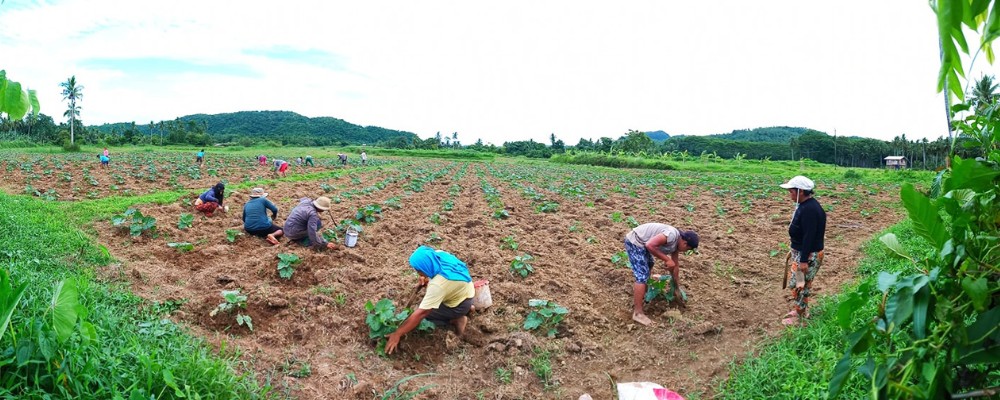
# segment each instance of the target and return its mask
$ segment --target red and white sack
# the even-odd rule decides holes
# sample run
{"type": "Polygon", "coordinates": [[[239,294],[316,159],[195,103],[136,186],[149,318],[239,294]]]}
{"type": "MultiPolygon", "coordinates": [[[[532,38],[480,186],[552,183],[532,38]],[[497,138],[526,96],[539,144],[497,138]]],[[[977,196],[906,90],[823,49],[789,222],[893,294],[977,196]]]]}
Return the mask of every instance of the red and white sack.
{"type": "Polygon", "coordinates": [[[627,383],[617,383],[618,400],[685,400],[682,396],[657,384],[650,382],[631,382],[627,383]]]}

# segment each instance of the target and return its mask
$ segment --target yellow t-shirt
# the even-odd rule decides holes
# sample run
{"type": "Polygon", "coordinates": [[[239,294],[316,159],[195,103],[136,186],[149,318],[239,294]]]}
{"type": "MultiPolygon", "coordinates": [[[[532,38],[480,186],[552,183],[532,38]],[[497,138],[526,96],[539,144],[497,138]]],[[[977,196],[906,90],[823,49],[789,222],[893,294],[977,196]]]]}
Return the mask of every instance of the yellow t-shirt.
{"type": "Polygon", "coordinates": [[[425,296],[419,306],[419,309],[436,309],[442,304],[448,307],[455,307],[465,300],[475,296],[475,290],[474,286],[471,282],[455,281],[445,279],[442,275],[438,275],[431,279],[428,284],[425,296]]]}

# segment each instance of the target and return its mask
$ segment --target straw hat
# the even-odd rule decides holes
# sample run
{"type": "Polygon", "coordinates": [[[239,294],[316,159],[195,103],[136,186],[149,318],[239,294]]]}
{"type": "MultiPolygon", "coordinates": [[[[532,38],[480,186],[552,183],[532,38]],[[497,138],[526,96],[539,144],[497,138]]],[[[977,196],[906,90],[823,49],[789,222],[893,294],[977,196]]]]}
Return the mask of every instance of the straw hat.
{"type": "Polygon", "coordinates": [[[325,211],[330,209],[331,203],[330,199],[326,197],[320,197],[315,200],[312,203],[317,209],[325,211]]]}

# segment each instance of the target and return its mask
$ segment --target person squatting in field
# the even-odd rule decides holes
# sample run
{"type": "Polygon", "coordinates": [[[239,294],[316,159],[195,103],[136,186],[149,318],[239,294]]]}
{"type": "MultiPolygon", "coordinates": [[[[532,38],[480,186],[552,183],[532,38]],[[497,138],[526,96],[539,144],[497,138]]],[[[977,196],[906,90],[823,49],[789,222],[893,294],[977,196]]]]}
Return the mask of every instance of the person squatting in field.
{"type": "Polygon", "coordinates": [[[266,155],[262,155],[258,156],[258,166],[265,166],[267,158],[266,155]]]}
{"type": "Polygon", "coordinates": [[[795,309],[788,313],[782,323],[786,325],[805,325],[805,319],[809,317],[808,306],[812,282],[822,264],[826,223],[826,214],[819,202],[813,198],[815,185],[813,181],[803,176],[795,176],[780,187],[787,189],[791,200],[797,204],[788,230],[791,244],[789,257],[792,263],[785,279],[789,280],[795,309]]]}
{"type": "Polygon", "coordinates": [[[315,166],[313,162],[312,158],[310,155],[306,155],[305,157],[304,164],[308,164],[310,167],[314,167],[315,166]]]}
{"type": "MultiPolygon", "coordinates": [[[[655,325],[643,312],[643,304],[647,289],[647,285],[654,262],[654,257],[663,261],[672,278],[671,283],[676,294],[679,290],[679,254],[698,247],[699,243],[699,237],[693,230],[681,231],[669,225],[658,223],[646,223],[635,228],[627,234],[624,243],[635,278],[633,289],[634,295],[634,307],[633,320],[647,326],[655,325]]],[[[679,295],[674,298],[681,303],[685,300],[679,295]]]]}
{"type": "Polygon", "coordinates": [[[388,338],[385,348],[386,354],[391,354],[397,347],[402,337],[414,329],[425,319],[439,327],[451,325],[455,327],[458,335],[462,335],[468,322],[468,314],[473,310],[472,303],[475,291],[467,265],[452,254],[421,245],[409,258],[409,263],[419,274],[419,286],[427,286],[426,293],[416,310],[392,333],[386,336],[388,338]]]}
{"type": "Polygon", "coordinates": [[[214,212],[222,206],[224,199],[225,185],[220,182],[199,196],[199,197],[194,204],[196,210],[203,213],[208,217],[212,217],[214,212]]]}
{"type": "Polygon", "coordinates": [[[288,163],[283,160],[279,159],[275,159],[273,172],[277,175],[279,172],[282,176],[286,176],[286,171],[288,167],[288,163]]]}
{"type": "Polygon", "coordinates": [[[322,224],[319,213],[330,209],[331,202],[329,198],[325,197],[320,197],[315,200],[308,198],[302,198],[299,203],[292,211],[285,221],[282,230],[285,236],[290,240],[298,242],[304,246],[311,246],[316,249],[326,248],[331,249],[335,248],[335,244],[328,242],[319,234],[322,224]]]}
{"type": "Polygon", "coordinates": [[[242,217],[244,224],[244,229],[248,234],[262,238],[274,245],[280,244],[277,238],[283,235],[282,228],[276,225],[273,221],[277,216],[278,210],[276,206],[266,198],[268,194],[261,188],[253,188],[250,194],[251,199],[245,204],[242,217]],[[272,216],[268,219],[267,214],[268,209],[272,212],[272,216]]]}

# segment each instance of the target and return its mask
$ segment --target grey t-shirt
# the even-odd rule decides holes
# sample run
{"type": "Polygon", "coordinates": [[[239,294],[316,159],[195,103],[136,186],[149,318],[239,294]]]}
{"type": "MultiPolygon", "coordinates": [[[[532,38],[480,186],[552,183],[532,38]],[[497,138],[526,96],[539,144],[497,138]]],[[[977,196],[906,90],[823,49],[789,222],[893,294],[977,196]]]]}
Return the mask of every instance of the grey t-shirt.
{"type": "Polygon", "coordinates": [[[665,254],[669,254],[677,251],[677,247],[680,236],[679,230],[669,225],[657,223],[648,223],[639,226],[630,231],[626,238],[630,242],[636,246],[645,247],[646,243],[657,235],[662,234],[667,237],[667,242],[658,248],[665,254]]]}

